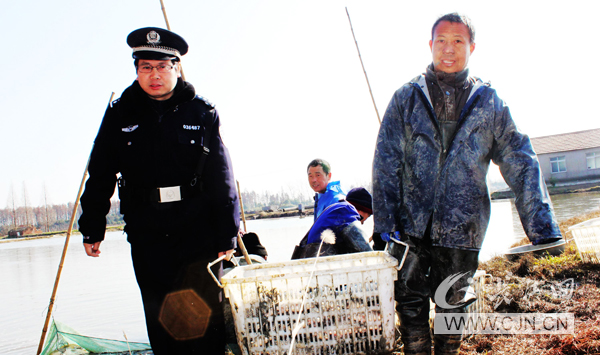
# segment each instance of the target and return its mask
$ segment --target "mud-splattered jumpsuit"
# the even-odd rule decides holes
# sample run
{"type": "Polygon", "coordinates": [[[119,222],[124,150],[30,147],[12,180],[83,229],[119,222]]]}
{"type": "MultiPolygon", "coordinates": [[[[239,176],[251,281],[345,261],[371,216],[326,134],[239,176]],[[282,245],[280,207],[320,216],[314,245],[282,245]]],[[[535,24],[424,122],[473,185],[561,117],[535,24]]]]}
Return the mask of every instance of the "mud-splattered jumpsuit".
{"type": "MultiPolygon", "coordinates": [[[[464,288],[477,268],[478,256],[490,217],[490,199],[485,177],[491,160],[498,165],[505,180],[516,196],[515,201],[525,232],[533,244],[553,242],[561,238],[539,163],[528,136],[518,131],[507,106],[489,85],[474,77],[469,77],[470,88],[461,111],[456,113],[455,126],[451,136],[444,137],[445,129],[434,109],[425,73],[399,88],[393,96],[384,116],[378,136],[373,166],[373,197],[375,232],[386,234],[397,232],[401,240],[409,244],[410,252],[395,286],[397,306],[401,321],[402,340],[407,354],[428,354],[432,351],[429,327],[429,303],[440,283],[450,275],[466,272],[465,276],[451,287],[445,299],[452,309],[436,308],[436,312],[460,313],[472,300],[464,288]]],[[[435,354],[457,353],[461,339],[461,335],[434,335],[435,354]]],[[[404,250],[400,245],[390,242],[388,250],[394,255],[404,250]]],[[[456,93],[443,90],[442,94],[451,96],[456,93]]]]}

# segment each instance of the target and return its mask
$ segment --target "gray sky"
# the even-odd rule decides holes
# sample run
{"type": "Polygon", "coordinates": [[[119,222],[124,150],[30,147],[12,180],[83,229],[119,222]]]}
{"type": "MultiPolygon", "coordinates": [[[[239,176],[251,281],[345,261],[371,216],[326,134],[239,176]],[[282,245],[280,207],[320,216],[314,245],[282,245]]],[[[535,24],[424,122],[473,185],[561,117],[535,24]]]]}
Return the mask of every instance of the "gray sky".
{"type": "MultiPolygon", "coordinates": [[[[477,30],[475,51],[470,60],[471,73],[491,82],[508,105],[520,129],[534,137],[598,128],[597,110],[592,110],[599,75],[593,63],[599,52],[593,41],[596,13],[591,1],[505,1],[494,4],[482,1],[259,1],[245,0],[197,1],[164,0],[172,30],[183,36],[191,46],[183,61],[184,74],[200,94],[215,103],[222,119],[222,136],[232,155],[235,173],[243,190],[272,191],[291,188],[311,194],[305,175],[307,163],[318,156],[331,162],[334,179],[354,185],[370,181],[372,157],[379,124],[368,91],[344,9],[347,5],[381,117],[395,89],[420,73],[431,61],[429,45],[431,26],[439,15],[457,10],[470,16],[477,30]]],[[[24,183],[31,206],[43,204],[42,188],[45,184],[50,203],[74,202],[89,154],[111,92],[118,96],[136,78],[130,50],[125,41],[127,34],[137,28],[149,26],[166,27],[159,0],[47,1],[4,1],[0,15],[0,30],[5,67],[0,88],[2,135],[0,139],[2,170],[0,177],[0,207],[6,207],[12,186],[20,202],[24,183]]]]}

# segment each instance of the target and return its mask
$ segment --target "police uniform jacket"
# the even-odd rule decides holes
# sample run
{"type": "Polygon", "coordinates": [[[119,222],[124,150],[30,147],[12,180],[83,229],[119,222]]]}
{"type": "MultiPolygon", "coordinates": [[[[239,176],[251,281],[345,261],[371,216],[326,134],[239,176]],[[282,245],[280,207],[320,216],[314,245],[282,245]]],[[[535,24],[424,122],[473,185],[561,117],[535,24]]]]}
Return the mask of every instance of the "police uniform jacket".
{"type": "Polygon", "coordinates": [[[196,95],[192,85],[179,79],[173,96],[164,102],[150,99],[136,81],[123,92],[122,96],[107,109],[92,151],[89,164],[89,176],[81,202],[83,212],[79,220],[79,227],[86,243],[93,243],[104,239],[106,220],[117,177],[120,172],[124,187],[120,193],[122,214],[126,223],[125,230],[131,243],[159,241],[164,238],[185,236],[192,244],[208,252],[214,253],[235,248],[239,222],[239,206],[229,154],[220,137],[218,113],[212,105],[196,95]],[[158,203],[158,187],[181,186],[182,201],[158,203]],[[209,150],[200,181],[192,183],[205,143],[205,130],[211,126],[209,150]]]}
{"type": "Polygon", "coordinates": [[[404,235],[423,239],[431,222],[431,245],[470,250],[480,250],[489,220],[491,207],[486,178],[490,161],[498,165],[505,180],[516,196],[515,203],[526,234],[534,244],[557,239],[561,237],[537,158],[529,138],[517,130],[508,108],[489,85],[476,78],[470,95],[460,115],[454,136],[448,148],[444,149],[440,128],[432,106],[424,76],[420,75],[397,90],[389,103],[378,135],[373,167],[374,209],[375,232],[381,233],[397,231],[404,235]]]}

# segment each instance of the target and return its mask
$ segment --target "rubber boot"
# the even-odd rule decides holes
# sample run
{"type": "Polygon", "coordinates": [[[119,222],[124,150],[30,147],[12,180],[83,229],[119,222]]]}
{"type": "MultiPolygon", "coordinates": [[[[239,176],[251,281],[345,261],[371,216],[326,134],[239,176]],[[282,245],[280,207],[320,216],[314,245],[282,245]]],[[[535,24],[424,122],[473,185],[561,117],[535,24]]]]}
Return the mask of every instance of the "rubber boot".
{"type": "MultiPolygon", "coordinates": [[[[402,237],[402,241],[409,245],[408,254],[402,268],[398,273],[398,278],[395,284],[395,293],[397,304],[396,309],[400,319],[400,325],[401,339],[404,345],[403,352],[408,355],[431,355],[432,340],[429,322],[430,304],[430,292],[428,271],[429,267],[429,250],[427,246],[423,247],[424,242],[420,240],[402,237]]],[[[390,241],[388,245],[388,252],[400,261],[405,251],[405,247],[390,241]]]]}
{"type": "Polygon", "coordinates": [[[400,327],[401,339],[404,346],[403,350],[405,355],[431,355],[432,339],[431,330],[429,322],[429,300],[424,300],[419,297],[403,297],[398,302],[397,309],[400,320],[400,327]]]}
{"type": "Polygon", "coordinates": [[[461,345],[462,339],[462,335],[456,334],[434,334],[434,355],[448,355],[459,354],[459,350],[461,345]]]}
{"type": "Polygon", "coordinates": [[[432,341],[429,327],[406,327],[400,326],[401,340],[404,346],[403,351],[405,355],[431,355],[432,341]]]}

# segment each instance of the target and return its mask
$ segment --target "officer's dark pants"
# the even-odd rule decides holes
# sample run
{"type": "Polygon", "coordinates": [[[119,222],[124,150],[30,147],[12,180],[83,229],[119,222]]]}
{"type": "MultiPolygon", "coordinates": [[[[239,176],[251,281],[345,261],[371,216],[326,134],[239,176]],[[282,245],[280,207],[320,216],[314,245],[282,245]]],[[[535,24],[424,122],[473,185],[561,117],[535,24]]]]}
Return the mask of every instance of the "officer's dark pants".
{"type": "MultiPolygon", "coordinates": [[[[478,252],[431,246],[431,241],[416,238],[404,237],[401,239],[409,245],[409,252],[403,267],[398,273],[398,279],[395,284],[395,296],[397,303],[396,309],[399,314],[401,324],[400,329],[405,354],[431,354],[432,342],[429,320],[430,314],[430,299],[434,300],[435,294],[438,287],[448,276],[468,272],[465,276],[460,278],[446,293],[446,301],[451,306],[461,305],[457,308],[445,309],[436,304],[436,314],[447,313],[464,313],[465,306],[474,300],[465,301],[465,292],[463,288],[468,287],[468,281],[474,274],[478,265],[478,252]]],[[[458,354],[463,335],[451,334],[434,334],[433,339],[435,355],[446,354],[458,354]]],[[[388,249],[390,253],[400,259],[404,250],[403,246],[390,241],[388,249]]]]}
{"type": "MultiPolygon", "coordinates": [[[[143,301],[149,340],[155,355],[172,354],[224,354],[225,342],[224,320],[221,304],[221,291],[206,269],[207,264],[215,259],[198,250],[182,240],[169,235],[157,243],[135,243],[131,245],[133,265],[143,301]]],[[[216,275],[220,275],[220,265],[215,265],[216,275]]]]}

